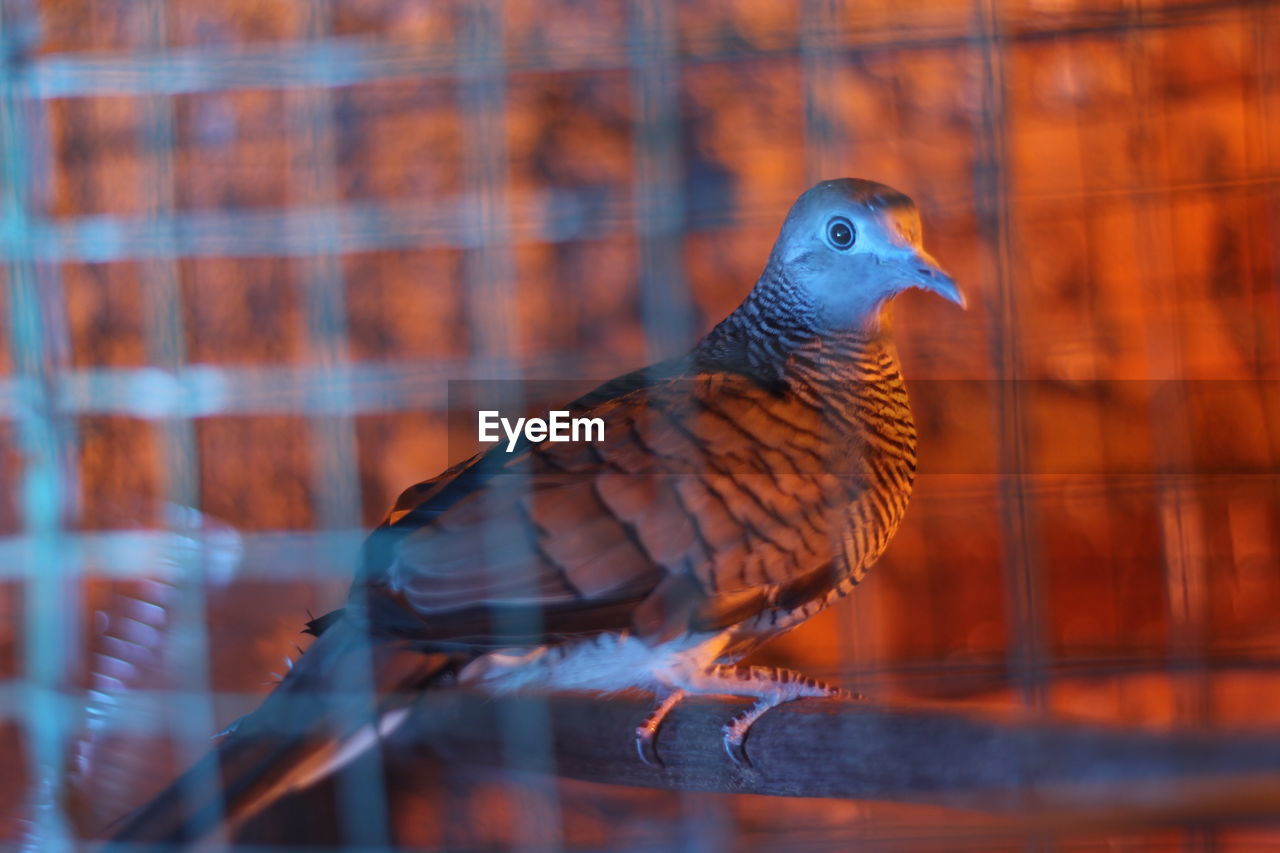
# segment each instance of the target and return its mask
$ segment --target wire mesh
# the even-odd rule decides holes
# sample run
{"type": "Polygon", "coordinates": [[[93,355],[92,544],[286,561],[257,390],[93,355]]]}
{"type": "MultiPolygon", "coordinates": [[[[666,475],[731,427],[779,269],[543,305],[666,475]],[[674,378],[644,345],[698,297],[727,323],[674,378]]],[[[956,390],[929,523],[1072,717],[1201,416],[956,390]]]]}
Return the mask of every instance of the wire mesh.
{"type": "MultiPolygon", "coordinates": [[[[917,198],[934,253],[956,273],[975,305],[963,319],[911,294],[899,301],[895,330],[921,428],[921,477],[905,528],[859,594],[760,653],[877,696],[929,697],[982,706],[1019,704],[1106,720],[1235,726],[1276,723],[1277,649],[1276,329],[1280,327],[1277,12],[1274,2],[806,2],[416,3],[395,1],[3,0],[0,4],[0,231],[7,341],[0,363],[0,729],[0,837],[28,850],[68,847],[111,818],[109,788],[145,793],[204,751],[217,728],[254,705],[306,615],[339,605],[363,534],[400,489],[457,461],[447,437],[448,380],[513,378],[602,379],[678,351],[738,302],[760,269],[784,209],[805,185],[841,173],[886,181],[917,198]]],[[[544,849],[836,847],[848,842],[945,849],[1035,845],[1038,839],[921,806],[669,794],[453,769],[438,791],[397,791],[377,764],[357,768],[330,795],[339,832],[369,844],[544,849]]],[[[1275,842],[1272,828],[1222,826],[1117,829],[1112,842],[1211,849],[1275,842]]],[[[542,750],[546,720],[515,719],[506,733],[511,749],[542,750]]],[[[1060,833],[1063,846],[1098,839],[1060,833]]]]}

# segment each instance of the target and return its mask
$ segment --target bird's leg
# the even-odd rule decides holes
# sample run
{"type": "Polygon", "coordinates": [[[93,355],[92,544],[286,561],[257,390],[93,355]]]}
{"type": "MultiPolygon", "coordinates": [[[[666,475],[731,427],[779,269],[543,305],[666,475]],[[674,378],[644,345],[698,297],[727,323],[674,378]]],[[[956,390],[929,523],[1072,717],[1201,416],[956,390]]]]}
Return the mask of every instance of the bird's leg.
{"type": "Polygon", "coordinates": [[[774,667],[721,665],[714,666],[696,679],[698,692],[715,693],[754,697],[758,700],[752,707],[734,717],[723,727],[723,745],[731,760],[740,767],[747,768],[751,766],[745,752],[744,742],[752,726],[770,709],[786,702],[809,697],[852,697],[850,693],[788,669],[774,667]]]}
{"type": "Polygon", "coordinates": [[[635,733],[636,737],[635,743],[640,759],[649,767],[660,768],[664,765],[656,752],[656,737],[659,728],[674,706],[686,695],[684,690],[676,689],[665,697],[662,701],[636,729],[635,733]]]}

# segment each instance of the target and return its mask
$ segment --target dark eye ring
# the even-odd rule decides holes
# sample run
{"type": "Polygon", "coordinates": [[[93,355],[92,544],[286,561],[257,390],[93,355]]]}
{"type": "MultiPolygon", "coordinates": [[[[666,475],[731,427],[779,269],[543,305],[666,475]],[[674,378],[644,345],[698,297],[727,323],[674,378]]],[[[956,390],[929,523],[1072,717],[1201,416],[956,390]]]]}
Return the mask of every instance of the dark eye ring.
{"type": "Polygon", "coordinates": [[[841,250],[847,250],[855,244],[856,234],[854,227],[850,221],[843,217],[835,217],[828,222],[827,229],[827,239],[834,248],[841,250]]]}

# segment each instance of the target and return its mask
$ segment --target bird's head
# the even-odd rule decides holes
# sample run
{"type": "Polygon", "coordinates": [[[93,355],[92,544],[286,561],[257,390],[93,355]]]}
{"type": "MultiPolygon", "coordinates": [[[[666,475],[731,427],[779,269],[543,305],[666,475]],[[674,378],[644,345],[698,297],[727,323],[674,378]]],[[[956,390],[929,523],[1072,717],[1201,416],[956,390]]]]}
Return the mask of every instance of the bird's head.
{"type": "Polygon", "coordinates": [[[932,291],[963,307],[966,301],[954,281],[922,247],[920,219],[914,203],[908,196],[883,184],[848,178],[820,182],[800,196],[788,213],[769,261],[780,269],[793,287],[799,288],[825,327],[832,329],[874,325],[884,303],[906,288],[916,287],[932,291]]]}

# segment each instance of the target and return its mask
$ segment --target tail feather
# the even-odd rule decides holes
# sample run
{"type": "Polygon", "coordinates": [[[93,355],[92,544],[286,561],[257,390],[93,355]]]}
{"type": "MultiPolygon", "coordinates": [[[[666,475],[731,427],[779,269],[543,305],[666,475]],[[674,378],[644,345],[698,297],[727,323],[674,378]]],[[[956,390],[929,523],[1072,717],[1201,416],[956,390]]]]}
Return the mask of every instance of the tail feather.
{"type": "Polygon", "coordinates": [[[316,782],[368,748],[404,718],[409,693],[433,683],[453,668],[456,659],[446,654],[418,652],[394,641],[370,640],[345,619],[328,627],[260,708],[237,723],[213,750],[154,799],[108,830],[114,844],[195,843],[222,827],[232,830],[283,795],[316,782]]]}

